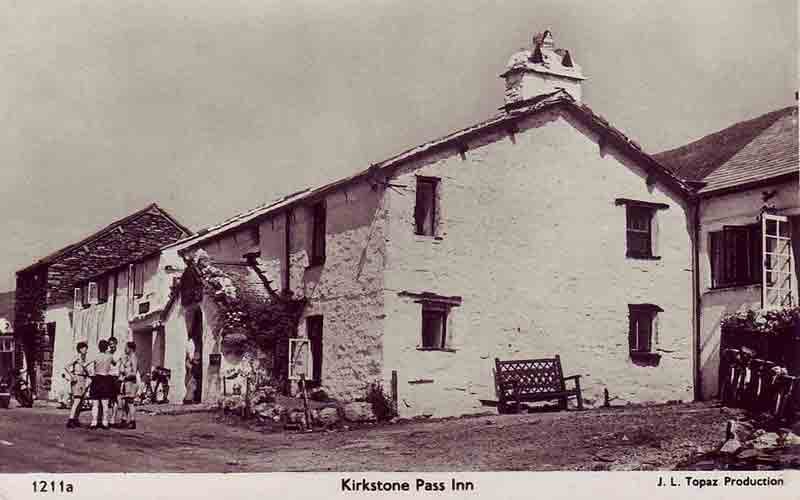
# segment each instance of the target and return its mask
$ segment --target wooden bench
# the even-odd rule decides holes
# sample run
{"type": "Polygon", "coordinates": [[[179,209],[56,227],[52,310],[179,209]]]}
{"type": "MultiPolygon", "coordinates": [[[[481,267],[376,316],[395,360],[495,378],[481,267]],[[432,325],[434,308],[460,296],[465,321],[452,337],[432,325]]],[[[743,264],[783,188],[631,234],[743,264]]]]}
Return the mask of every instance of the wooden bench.
{"type": "Polygon", "coordinates": [[[564,411],[567,407],[568,397],[576,397],[578,409],[583,409],[583,403],[580,385],[580,375],[564,377],[559,354],[553,358],[503,361],[495,358],[495,382],[498,400],[498,413],[508,413],[511,407],[509,403],[513,400],[515,412],[519,412],[520,402],[535,402],[559,399],[559,407],[564,411]],[[574,389],[566,389],[566,383],[569,379],[574,382],[574,389]]]}

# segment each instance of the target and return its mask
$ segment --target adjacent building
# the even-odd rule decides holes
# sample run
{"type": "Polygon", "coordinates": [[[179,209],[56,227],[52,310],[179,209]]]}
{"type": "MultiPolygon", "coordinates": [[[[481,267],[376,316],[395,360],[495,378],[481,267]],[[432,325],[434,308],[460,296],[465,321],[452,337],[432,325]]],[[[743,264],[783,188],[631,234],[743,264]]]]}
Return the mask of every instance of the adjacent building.
{"type": "Polygon", "coordinates": [[[798,305],[798,270],[795,264],[800,254],[800,195],[798,181],[798,113],[795,105],[734,125],[681,147],[655,155],[656,159],[685,180],[703,183],[697,194],[698,230],[696,300],[699,313],[696,319],[699,335],[696,340],[698,398],[705,399],[716,397],[718,390],[720,350],[721,341],[720,320],[725,315],[742,310],[798,305]]]}
{"type": "Polygon", "coordinates": [[[170,271],[161,254],[160,247],[191,234],[189,230],[156,204],[152,204],[77,242],[63,248],[18,271],[15,299],[15,328],[21,350],[17,354],[21,362],[24,349],[37,395],[41,398],[54,398],[58,387],[53,385],[53,377],[75,354],[75,345],[79,340],[88,342],[91,352],[96,352],[98,340],[115,336],[121,340],[136,339],[157,346],[164,343],[156,333],[145,339],[142,332],[156,332],[150,312],[160,307],[163,297],[156,295],[154,282],[169,279],[170,271]]]}

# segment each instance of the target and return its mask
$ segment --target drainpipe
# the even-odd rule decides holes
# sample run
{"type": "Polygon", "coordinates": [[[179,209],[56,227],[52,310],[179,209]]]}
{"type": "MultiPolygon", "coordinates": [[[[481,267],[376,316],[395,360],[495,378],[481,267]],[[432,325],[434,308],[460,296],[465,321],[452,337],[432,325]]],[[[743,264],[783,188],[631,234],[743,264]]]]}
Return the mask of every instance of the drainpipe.
{"type": "Polygon", "coordinates": [[[700,197],[695,197],[693,204],[693,234],[692,243],[693,248],[692,265],[693,273],[694,317],[694,344],[693,348],[694,354],[694,398],[697,402],[703,399],[702,394],[701,341],[701,307],[700,284],[700,268],[699,264],[700,260],[699,250],[700,242],[700,197]]]}
{"type": "Polygon", "coordinates": [[[114,331],[115,325],[116,307],[118,284],[118,279],[119,273],[115,271],[114,278],[114,289],[112,307],[111,329],[110,338],[115,338],[114,331]]]}
{"type": "Polygon", "coordinates": [[[285,266],[283,280],[283,294],[288,294],[290,291],[290,252],[291,230],[290,231],[292,211],[288,209],[285,213],[285,253],[284,251],[285,266]]]}

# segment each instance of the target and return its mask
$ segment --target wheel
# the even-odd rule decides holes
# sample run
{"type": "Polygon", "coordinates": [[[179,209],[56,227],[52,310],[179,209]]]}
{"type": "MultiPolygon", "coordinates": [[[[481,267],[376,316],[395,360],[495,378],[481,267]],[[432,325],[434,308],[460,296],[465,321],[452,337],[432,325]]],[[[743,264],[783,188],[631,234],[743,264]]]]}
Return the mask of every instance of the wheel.
{"type": "Polygon", "coordinates": [[[155,403],[168,403],[168,387],[163,385],[164,384],[159,384],[155,392],[155,403]]]}
{"type": "Polygon", "coordinates": [[[0,408],[4,409],[8,409],[10,404],[10,394],[3,394],[1,395],[0,396],[0,408]]]}
{"type": "Polygon", "coordinates": [[[29,408],[33,406],[33,400],[32,396],[28,390],[16,390],[14,394],[16,400],[22,407],[29,408]]]}

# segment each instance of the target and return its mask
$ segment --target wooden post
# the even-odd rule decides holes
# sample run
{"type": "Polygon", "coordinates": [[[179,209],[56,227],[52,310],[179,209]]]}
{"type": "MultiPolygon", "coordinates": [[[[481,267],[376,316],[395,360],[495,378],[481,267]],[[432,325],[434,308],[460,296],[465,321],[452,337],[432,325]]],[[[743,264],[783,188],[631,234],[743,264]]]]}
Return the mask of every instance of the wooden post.
{"type": "Polygon", "coordinates": [[[306,426],[307,428],[311,428],[310,414],[308,404],[307,391],[306,393],[305,375],[300,373],[300,383],[302,396],[304,407],[304,411],[306,426]]]}
{"type": "Polygon", "coordinates": [[[399,416],[399,407],[398,400],[399,402],[398,387],[398,379],[396,370],[392,370],[391,375],[391,391],[392,407],[394,416],[399,416]]]}

